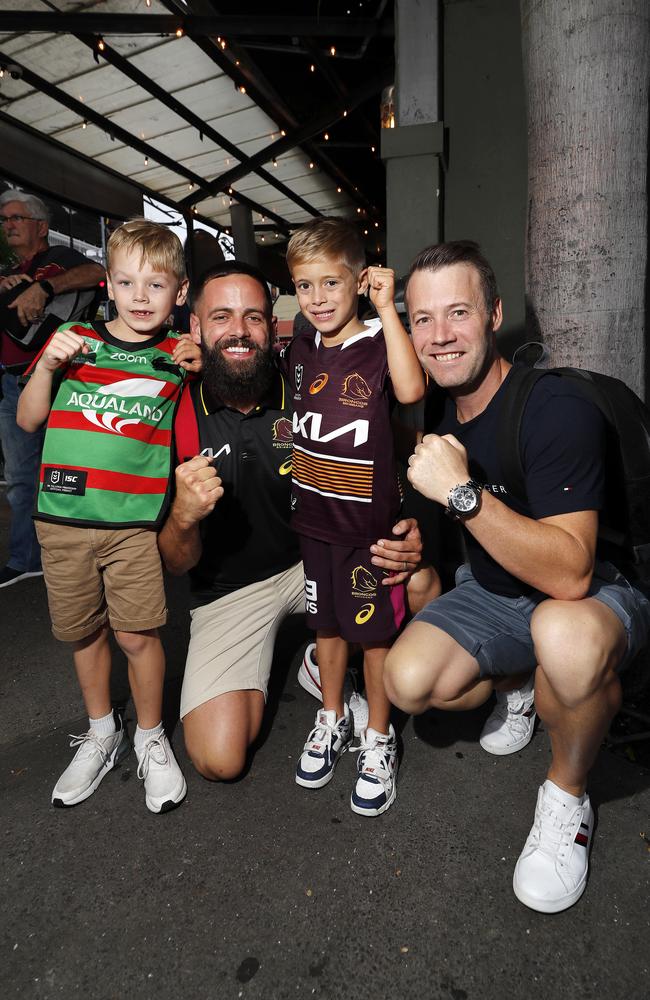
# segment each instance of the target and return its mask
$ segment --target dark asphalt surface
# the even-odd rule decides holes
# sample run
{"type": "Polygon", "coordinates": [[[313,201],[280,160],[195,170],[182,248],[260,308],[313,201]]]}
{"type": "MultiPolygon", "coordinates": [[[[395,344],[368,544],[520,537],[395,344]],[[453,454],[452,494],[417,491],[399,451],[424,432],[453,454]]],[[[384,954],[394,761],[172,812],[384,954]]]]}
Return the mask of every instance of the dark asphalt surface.
{"type": "MultiPolygon", "coordinates": [[[[549,760],[548,740],[540,729],[526,751],[503,759],[486,755],[476,742],[486,710],[454,716],[433,713],[404,725],[398,799],[390,812],[374,820],[355,816],[348,807],[356,758],[344,756],[330,785],[319,791],[302,790],[293,782],[293,769],[317,706],[294,679],[306,638],[300,618],[285,629],[278,644],[274,684],[264,733],[246,776],[231,784],[212,785],[195,774],[184,753],[181,725],[175,724],[186,629],[184,585],[170,580],[171,621],[163,636],[168,652],[167,723],[188,782],[188,797],[177,811],[158,817],[147,812],[133,754],[78,808],[56,811],[49,805],[52,785],[71,757],[67,736],[87,728],[66,648],[50,636],[43,581],[37,578],[0,591],[2,634],[0,761],[2,851],[1,900],[2,996],[9,998],[195,998],[199,1000],[321,998],[371,1000],[488,1000],[558,997],[647,1000],[650,991],[650,772],[605,751],[600,755],[589,787],[598,815],[588,890],[574,909],[551,917],[524,908],[511,893],[512,870],[531,825],[537,789],[549,760]]],[[[117,664],[115,699],[126,698],[123,664],[117,664]]],[[[6,514],[0,518],[0,538],[6,537],[6,514]]],[[[126,718],[133,729],[133,709],[127,704],[126,718]]]]}

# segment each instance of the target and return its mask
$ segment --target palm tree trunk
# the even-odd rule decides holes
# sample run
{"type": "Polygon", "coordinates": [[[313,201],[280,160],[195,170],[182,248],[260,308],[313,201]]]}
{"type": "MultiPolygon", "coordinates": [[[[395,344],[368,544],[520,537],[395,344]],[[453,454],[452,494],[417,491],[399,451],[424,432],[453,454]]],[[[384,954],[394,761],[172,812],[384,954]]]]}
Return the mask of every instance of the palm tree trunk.
{"type": "Polygon", "coordinates": [[[528,112],[528,217],[526,279],[527,305],[531,330],[548,344],[553,364],[574,364],[620,377],[640,395],[644,394],[645,352],[644,338],[647,223],[648,90],[650,57],[650,5],[647,0],[521,0],[522,36],[528,112]]]}

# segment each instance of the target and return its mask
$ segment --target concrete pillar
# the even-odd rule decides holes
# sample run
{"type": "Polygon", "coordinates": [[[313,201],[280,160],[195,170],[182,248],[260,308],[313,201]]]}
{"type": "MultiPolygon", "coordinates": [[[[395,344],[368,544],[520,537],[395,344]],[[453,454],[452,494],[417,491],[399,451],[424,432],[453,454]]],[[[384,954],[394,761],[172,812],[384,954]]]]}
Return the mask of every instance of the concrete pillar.
{"type": "Polygon", "coordinates": [[[396,0],[396,63],[396,128],[381,130],[381,154],[386,166],[387,184],[387,264],[395,269],[398,275],[405,273],[416,253],[425,246],[441,240],[441,160],[444,150],[444,127],[440,120],[439,67],[439,10],[437,0],[396,0]]]}
{"type": "Polygon", "coordinates": [[[233,203],[230,210],[235,256],[237,260],[256,266],[258,262],[258,256],[252,220],[252,211],[248,206],[237,203],[233,203]]]}

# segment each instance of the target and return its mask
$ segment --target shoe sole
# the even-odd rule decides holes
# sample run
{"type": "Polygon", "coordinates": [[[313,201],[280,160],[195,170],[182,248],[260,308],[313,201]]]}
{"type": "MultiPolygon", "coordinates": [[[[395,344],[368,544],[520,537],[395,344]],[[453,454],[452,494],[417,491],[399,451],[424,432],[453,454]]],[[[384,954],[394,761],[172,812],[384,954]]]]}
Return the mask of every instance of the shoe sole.
{"type": "Polygon", "coordinates": [[[26,572],[19,575],[10,580],[0,583],[0,589],[7,587],[22,581],[26,579],[36,577],[43,576],[43,570],[40,571],[26,572]]]}
{"type": "Polygon", "coordinates": [[[516,743],[505,747],[493,747],[486,745],[482,737],[479,740],[479,744],[484,751],[492,755],[499,756],[506,756],[515,753],[524,748],[530,743],[533,738],[537,717],[535,712],[530,732],[527,736],[516,743]]]}
{"type": "Polygon", "coordinates": [[[358,815],[372,818],[380,815],[389,809],[396,799],[397,795],[396,784],[394,780],[392,794],[386,802],[380,807],[376,809],[370,809],[359,806],[356,805],[351,796],[350,804],[351,810],[358,815]]]}
{"type": "Polygon", "coordinates": [[[131,743],[127,740],[122,740],[100,772],[94,782],[84,791],[73,799],[67,801],[59,797],[55,798],[56,787],[52,796],[52,805],[56,808],[67,808],[75,806],[84,801],[92,795],[106,775],[119,766],[120,762],[131,751],[131,743]]]}
{"type": "Polygon", "coordinates": [[[517,899],[523,904],[529,908],[538,912],[545,913],[556,913],[561,912],[573,906],[581,897],[586,889],[588,873],[587,869],[581,882],[571,893],[559,900],[550,900],[538,899],[530,895],[520,886],[518,886],[516,879],[516,868],[513,877],[513,891],[517,899]]]}
{"type": "Polygon", "coordinates": [[[162,814],[172,811],[180,805],[186,796],[187,792],[187,786],[184,777],[178,786],[178,791],[175,790],[169,798],[155,799],[145,796],[145,803],[150,812],[157,814],[162,814]]]}

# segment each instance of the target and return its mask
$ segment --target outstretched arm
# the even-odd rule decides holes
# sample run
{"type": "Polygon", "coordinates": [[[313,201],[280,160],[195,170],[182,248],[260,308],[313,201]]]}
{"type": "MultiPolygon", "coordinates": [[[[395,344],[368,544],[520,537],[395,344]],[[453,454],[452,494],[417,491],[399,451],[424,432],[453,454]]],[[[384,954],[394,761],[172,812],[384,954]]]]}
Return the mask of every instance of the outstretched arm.
{"type": "Polygon", "coordinates": [[[178,466],[175,475],[176,494],[168,516],[158,536],[158,547],[165,566],[173,575],[182,575],[198,563],[202,549],[200,533],[200,522],[212,512],[216,503],[223,495],[224,490],[210,459],[200,455],[178,466]]]}
{"type": "Polygon", "coordinates": [[[395,277],[393,269],[371,266],[367,271],[369,296],[381,320],[387,349],[388,366],[396,398],[401,403],[414,403],[423,397],[425,386],[423,373],[407,332],[401,322],[394,303],[394,293],[395,277]]]}

